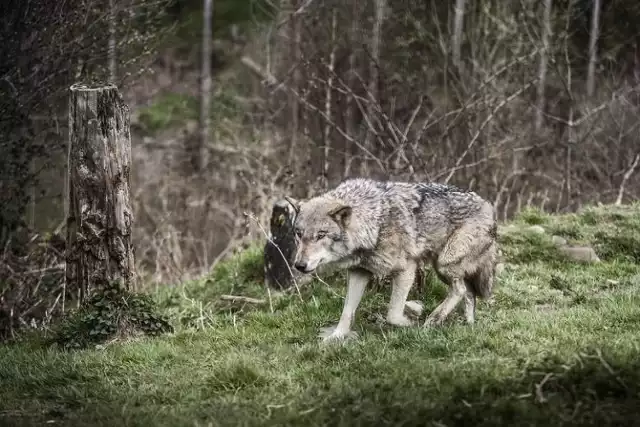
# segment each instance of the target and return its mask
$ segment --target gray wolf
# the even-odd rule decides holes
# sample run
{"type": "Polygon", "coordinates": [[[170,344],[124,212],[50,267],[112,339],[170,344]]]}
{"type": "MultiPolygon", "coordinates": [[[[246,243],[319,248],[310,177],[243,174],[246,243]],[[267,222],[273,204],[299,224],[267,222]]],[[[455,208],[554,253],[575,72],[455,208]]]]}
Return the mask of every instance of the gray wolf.
{"type": "Polygon", "coordinates": [[[448,286],[448,295],[425,320],[424,327],[441,325],[463,299],[465,318],[470,325],[475,321],[476,297],[486,298],[491,297],[497,260],[497,226],[493,205],[474,192],[462,190],[453,186],[435,183],[382,182],[363,178],[350,178],[326,193],[304,201],[287,198],[296,211],[294,230],[297,240],[294,267],[304,273],[311,273],[320,267],[331,265],[348,270],[348,287],[342,313],[337,326],[323,329],[320,336],[325,341],[342,339],[352,335],[351,325],[367,284],[374,277],[392,277],[392,289],[386,319],[389,324],[407,327],[413,323],[404,313],[405,304],[419,265],[425,263],[431,264],[440,280],[448,286]]]}

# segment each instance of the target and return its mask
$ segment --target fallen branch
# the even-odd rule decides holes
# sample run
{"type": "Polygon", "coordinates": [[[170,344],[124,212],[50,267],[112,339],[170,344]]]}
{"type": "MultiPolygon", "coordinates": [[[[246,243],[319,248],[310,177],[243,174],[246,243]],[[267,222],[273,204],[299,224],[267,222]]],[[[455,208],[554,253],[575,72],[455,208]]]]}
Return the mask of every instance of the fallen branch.
{"type": "Polygon", "coordinates": [[[225,295],[221,295],[220,298],[221,300],[237,302],[242,302],[254,304],[265,304],[267,301],[263,299],[259,299],[248,297],[243,296],[225,295]]]}

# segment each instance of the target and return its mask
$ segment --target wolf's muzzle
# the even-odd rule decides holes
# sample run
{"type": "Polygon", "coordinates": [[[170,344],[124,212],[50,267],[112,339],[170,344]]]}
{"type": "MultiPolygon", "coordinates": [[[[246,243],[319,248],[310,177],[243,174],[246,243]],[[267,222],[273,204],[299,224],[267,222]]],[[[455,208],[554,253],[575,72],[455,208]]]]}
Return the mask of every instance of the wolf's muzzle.
{"type": "Polygon", "coordinates": [[[303,273],[307,273],[311,270],[308,269],[308,264],[305,262],[298,262],[294,265],[296,269],[303,273]]]}

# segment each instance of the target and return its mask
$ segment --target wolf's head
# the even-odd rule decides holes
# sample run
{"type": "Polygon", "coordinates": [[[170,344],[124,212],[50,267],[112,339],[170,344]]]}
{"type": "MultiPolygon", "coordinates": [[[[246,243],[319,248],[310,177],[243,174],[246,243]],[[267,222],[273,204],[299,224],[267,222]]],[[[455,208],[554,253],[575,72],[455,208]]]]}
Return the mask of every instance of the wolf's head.
{"type": "Polygon", "coordinates": [[[290,198],[286,198],[296,211],[296,218],[294,224],[297,242],[297,250],[294,261],[295,268],[304,273],[311,273],[321,265],[340,260],[349,255],[349,239],[347,231],[351,219],[352,207],[340,201],[320,196],[304,202],[299,202],[290,198]]]}

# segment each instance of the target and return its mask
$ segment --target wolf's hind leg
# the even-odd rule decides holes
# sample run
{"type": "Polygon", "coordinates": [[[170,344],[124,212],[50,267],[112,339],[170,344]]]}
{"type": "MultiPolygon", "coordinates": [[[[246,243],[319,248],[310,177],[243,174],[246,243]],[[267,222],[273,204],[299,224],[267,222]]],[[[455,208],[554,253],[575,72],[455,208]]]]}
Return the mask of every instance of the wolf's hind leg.
{"type": "Polygon", "coordinates": [[[415,280],[417,265],[414,261],[409,261],[405,269],[395,274],[393,278],[392,291],[389,304],[387,318],[387,323],[397,326],[410,326],[414,324],[404,313],[405,304],[410,290],[415,280]]]}
{"type": "Polygon", "coordinates": [[[339,322],[335,328],[326,328],[318,335],[326,342],[346,338],[351,332],[351,324],[362,297],[365,289],[370,279],[371,274],[362,269],[353,269],[348,271],[348,283],[347,292],[341,316],[339,322]]]}
{"type": "Polygon", "coordinates": [[[468,324],[473,324],[475,321],[476,297],[474,293],[468,288],[464,298],[464,311],[465,319],[468,324]]]}
{"type": "Polygon", "coordinates": [[[441,325],[464,298],[465,300],[465,312],[467,319],[475,313],[475,298],[465,298],[469,290],[464,280],[468,273],[473,267],[472,263],[477,254],[479,241],[475,238],[476,230],[473,226],[463,227],[453,234],[445,246],[434,264],[438,274],[448,286],[448,293],[445,299],[426,319],[424,327],[441,325]]]}
{"type": "Polygon", "coordinates": [[[495,273],[496,255],[496,248],[494,243],[491,243],[486,250],[477,260],[475,266],[476,270],[473,274],[466,277],[465,282],[467,289],[464,300],[464,310],[466,322],[472,325],[475,321],[475,317],[476,301],[478,297],[483,298],[487,298],[491,296],[492,292],[495,273]]]}
{"type": "Polygon", "coordinates": [[[444,322],[452,311],[456,308],[465,295],[466,289],[463,280],[459,278],[451,279],[451,285],[449,288],[448,293],[444,301],[434,309],[434,311],[429,315],[424,324],[425,327],[438,326],[444,322]]]}

